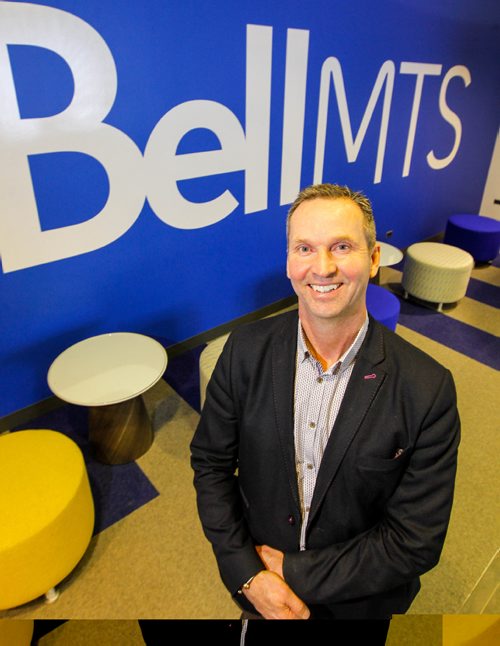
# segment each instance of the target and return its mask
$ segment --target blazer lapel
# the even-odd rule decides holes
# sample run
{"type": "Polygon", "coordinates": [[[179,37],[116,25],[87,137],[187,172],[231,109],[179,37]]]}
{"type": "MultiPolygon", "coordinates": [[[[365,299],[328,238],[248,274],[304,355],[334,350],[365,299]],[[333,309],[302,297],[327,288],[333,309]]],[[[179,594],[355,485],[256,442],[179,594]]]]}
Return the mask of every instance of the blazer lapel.
{"type": "Polygon", "coordinates": [[[327,491],[336,475],[343,458],[359,428],[380,387],[385,379],[386,373],[379,364],[384,358],[382,335],[377,323],[371,320],[368,333],[359,354],[338,414],[324,453],[316,482],[309,518],[310,523],[316,514],[327,491]]]}
{"type": "Polygon", "coordinates": [[[293,498],[296,504],[300,508],[295,462],[294,433],[294,390],[296,359],[298,319],[297,312],[293,312],[291,316],[285,318],[281,331],[272,347],[272,385],[275,420],[283,458],[293,498]]]}

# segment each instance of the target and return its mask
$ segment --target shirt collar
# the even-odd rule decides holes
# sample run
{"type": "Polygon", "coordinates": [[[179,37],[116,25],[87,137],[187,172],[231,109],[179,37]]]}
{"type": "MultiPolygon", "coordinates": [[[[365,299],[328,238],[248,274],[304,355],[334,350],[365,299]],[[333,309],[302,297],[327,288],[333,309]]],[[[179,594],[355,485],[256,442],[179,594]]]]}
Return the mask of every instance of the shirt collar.
{"type": "MultiPolygon", "coordinates": [[[[332,365],[327,372],[337,374],[350,366],[355,359],[367,333],[369,322],[368,313],[365,320],[351,345],[335,364],[332,365]]],[[[302,362],[310,359],[311,361],[318,362],[311,355],[308,349],[304,336],[304,332],[299,317],[298,324],[297,349],[299,361],[302,362]]]]}

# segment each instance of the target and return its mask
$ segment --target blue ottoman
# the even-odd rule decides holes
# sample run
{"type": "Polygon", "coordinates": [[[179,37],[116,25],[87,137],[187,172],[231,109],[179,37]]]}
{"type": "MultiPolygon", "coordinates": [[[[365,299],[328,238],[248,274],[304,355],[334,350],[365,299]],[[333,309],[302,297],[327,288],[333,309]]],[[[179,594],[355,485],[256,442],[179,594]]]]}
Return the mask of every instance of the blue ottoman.
{"type": "Polygon", "coordinates": [[[374,318],[395,332],[400,312],[400,301],[393,293],[382,287],[373,283],[369,283],[367,291],[367,310],[374,318]]]}
{"type": "Polygon", "coordinates": [[[488,217],[471,214],[454,214],[448,218],[443,242],[450,245],[458,247],[470,253],[476,262],[488,262],[494,260],[498,253],[500,246],[500,221],[488,217]]]}

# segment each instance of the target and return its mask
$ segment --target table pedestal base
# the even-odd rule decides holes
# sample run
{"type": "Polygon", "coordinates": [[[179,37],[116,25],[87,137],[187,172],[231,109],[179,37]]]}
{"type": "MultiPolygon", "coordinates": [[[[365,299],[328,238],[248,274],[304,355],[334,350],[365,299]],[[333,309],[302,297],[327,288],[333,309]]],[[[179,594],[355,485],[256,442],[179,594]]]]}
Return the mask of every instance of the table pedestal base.
{"type": "Polygon", "coordinates": [[[96,460],[108,464],[124,464],[135,460],[144,454],[150,447],[153,441],[153,431],[150,419],[141,395],[120,403],[89,408],[89,438],[96,460]]]}

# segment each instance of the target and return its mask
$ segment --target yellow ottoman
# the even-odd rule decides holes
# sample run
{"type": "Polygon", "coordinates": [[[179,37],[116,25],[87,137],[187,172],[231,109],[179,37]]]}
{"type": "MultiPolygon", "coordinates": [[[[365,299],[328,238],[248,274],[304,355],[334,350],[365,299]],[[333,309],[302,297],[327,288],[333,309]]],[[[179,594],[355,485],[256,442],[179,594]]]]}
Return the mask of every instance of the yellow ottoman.
{"type": "Polygon", "coordinates": [[[500,615],[481,614],[479,615],[443,615],[442,620],[443,629],[442,634],[442,646],[493,646],[500,643],[500,615]]]}
{"type": "Polygon", "coordinates": [[[30,646],[34,631],[34,620],[20,620],[6,619],[4,620],[0,620],[0,646],[30,646]]]}
{"type": "Polygon", "coordinates": [[[49,430],[24,430],[0,435],[0,565],[0,609],[12,608],[46,594],[49,601],[55,596],[52,589],[70,573],[82,557],[91,539],[94,523],[94,506],[83,456],[77,444],[62,433],[49,430]]]}

